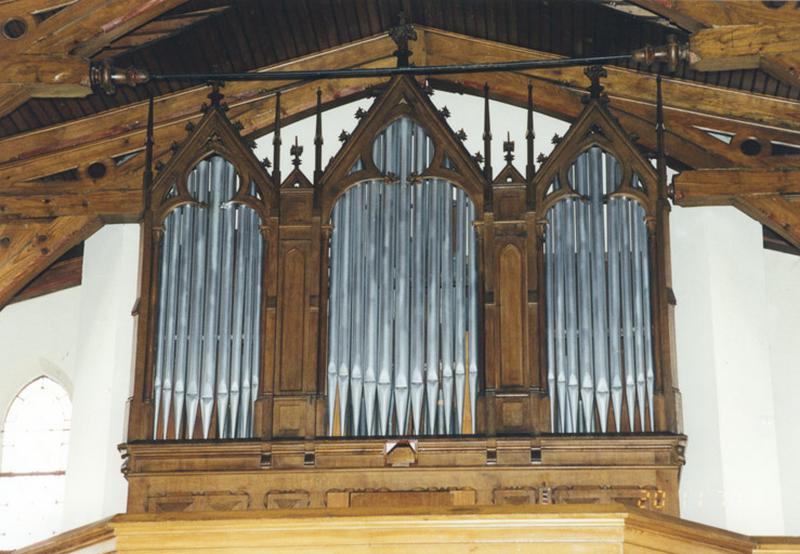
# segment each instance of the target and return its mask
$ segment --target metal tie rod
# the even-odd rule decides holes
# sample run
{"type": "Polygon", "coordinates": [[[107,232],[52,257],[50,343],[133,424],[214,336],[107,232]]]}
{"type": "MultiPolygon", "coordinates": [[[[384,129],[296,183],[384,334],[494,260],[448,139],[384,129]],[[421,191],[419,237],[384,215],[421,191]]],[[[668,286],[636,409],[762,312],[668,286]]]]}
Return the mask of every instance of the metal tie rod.
{"type": "Polygon", "coordinates": [[[125,69],[114,67],[109,60],[91,62],[89,69],[90,82],[93,87],[104,90],[108,94],[113,94],[118,84],[133,86],[151,81],[178,80],[203,83],[211,81],[255,81],[308,80],[342,78],[358,78],[403,75],[439,75],[555,68],[578,66],[600,65],[630,60],[647,66],[657,62],[665,64],[669,72],[675,72],[679,60],[688,60],[690,53],[687,44],[679,44],[675,35],[668,35],[666,45],[654,47],[649,45],[627,54],[589,57],[563,58],[544,60],[522,60],[506,62],[425,66],[408,66],[405,60],[398,59],[398,66],[387,68],[352,68],[309,71],[275,71],[232,73],[198,73],[152,74],[145,69],[130,67],[125,69]]]}

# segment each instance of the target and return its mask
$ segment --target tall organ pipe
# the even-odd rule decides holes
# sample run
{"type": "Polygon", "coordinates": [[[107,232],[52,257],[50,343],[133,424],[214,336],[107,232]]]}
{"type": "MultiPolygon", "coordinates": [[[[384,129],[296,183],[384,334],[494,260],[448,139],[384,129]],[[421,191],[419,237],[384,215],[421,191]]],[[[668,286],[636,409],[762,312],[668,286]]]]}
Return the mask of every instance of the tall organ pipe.
{"type": "MultiPolygon", "coordinates": [[[[622,426],[621,417],[622,412],[623,392],[620,339],[620,222],[622,198],[616,197],[610,197],[608,205],[608,222],[609,232],[608,241],[609,295],[608,293],[610,383],[611,401],[615,431],[619,432],[622,426]]],[[[618,175],[618,164],[615,163],[613,175],[615,183],[618,175]]],[[[600,410],[601,423],[607,418],[607,414],[600,410]]],[[[601,427],[602,432],[606,431],[605,427],[601,427]]]]}
{"type": "Polygon", "coordinates": [[[441,221],[443,238],[441,251],[442,283],[441,325],[442,373],[443,426],[445,434],[451,434],[451,415],[453,403],[453,387],[454,383],[453,366],[453,312],[452,244],[452,188],[446,183],[440,183],[443,207],[441,221]]]}
{"type": "MultiPolygon", "coordinates": [[[[344,436],[346,428],[350,370],[350,309],[341,311],[339,320],[340,330],[338,357],[338,377],[339,387],[338,391],[340,416],[339,422],[340,426],[339,432],[344,436]]],[[[350,245],[351,237],[352,208],[353,200],[349,195],[341,209],[344,215],[340,223],[342,236],[342,250],[339,295],[340,306],[349,306],[350,278],[350,271],[352,250],[350,245]]]]}
{"type": "Polygon", "coordinates": [[[410,390],[413,431],[415,435],[419,435],[421,430],[424,389],[425,321],[424,311],[425,293],[425,253],[426,243],[424,239],[425,207],[423,203],[424,195],[424,188],[421,183],[413,187],[414,202],[413,253],[413,279],[412,283],[413,297],[411,332],[411,349],[410,390]]]}
{"type": "Polygon", "coordinates": [[[217,331],[219,308],[220,280],[220,206],[225,177],[225,161],[215,156],[211,163],[211,170],[209,220],[208,258],[206,268],[206,297],[201,377],[200,396],[200,404],[203,438],[207,438],[209,433],[214,402],[214,374],[216,370],[217,340],[217,331]]]}
{"type": "Polygon", "coordinates": [[[427,220],[430,224],[428,226],[428,284],[427,339],[426,385],[427,405],[426,429],[429,434],[435,434],[439,386],[439,292],[440,256],[441,242],[439,238],[439,219],[436,217],[440,209],[440,200],[437,188],[437,183],[433,182],[428,187],[428,200],[429,214],[427,220]]]}
{"type": "MultiPolygon", "coordinates": [[[[235,215],[234,206],[226,203],[223,208],[222,221],[220,299],[218,361],[216,380],[217,436],[226,439],[226,425],[228,414],[230,387],[231,319],[232,283],[234,256],[234,223],[235,215]]],[[[226,201],[233,196],[235,181],[235,175],[227,174],[223,196],[226,201]]],[[[228,170],[232,173],[233,169],[231,166],[228,170]]]]}
{"type": "Polygon", "coordinates": [[[245,222],[250,210],[246,206],[237,205],[236,210],[238,237],[236,248],[236,262],[234,282],[234,293],[232,313],[232,345],[230,379],[230,433],[232,437],[238,437],[240,406],[241,395],[242,365],[244,333],[245,305],[245,293],[247,282],[247,255],[250,249],[250,235],[246,230],[245,222]]]}
{"type": "MultiPolygon", "coordinates": [[[[600,415],[601,429],[605,433],[609,402],[608,343],[606,263],[605,258],[606,247],[605,245],[606,229],[603,203],[604,193],[611,188],[608,182],[605,191],[603,185],[603,166],[602,151],[596,147],[589,149],[588,158],[591,190],[592,246],[592,306],[594,334],[593,346],[594,356],[593,370],[597,404],[600,415]]],[[[592,414],[591,423],[595,422],[592,414]]],[[[594,430],[587,426],[587,431],[594,430]]]]}
{"type": "Polygon", "coordinates": [[[255,403],[258,397],[260,378],[260,347],[261,335],[260,316],[262,280],[261,278],[263,263],[262,257],[263,253],[263,243],[259,226],[259,217],[249,208],[252,225],[251,233],[253,237],[251,255],[253,259],[251,283],[253,290],[253,301],[249,307],[250,315],[252,319],[253,338],[251,344],[250,412],[251,416],[247,420],[247,430],[244,436],[248,437],[253,435],[253,426],[255,410],[255,403]]]}
{"type": "Polygon", "coordinates": [[[455,418],[455,423],[458,427],[453,432],[461,432],[464,413],[466,374],[466,353],[465,349],[466,333],[466,314],[463,308],[466,304],[465,285],[465,244],[466,234],[465,221],[466,217],[465,194],[463,190],[456,188],[456,205],[454,283],[455,288],[453,304],[454,322],[454,362],[456,407],[455,418]]]}
{"type": "Polygon", "coordinates": [[[354,291],[354,297],[352,319],[353,331],[351,338],[352,361],[350,375],[351,406],[352,416],[352,433],[358,436],[361,414],[362,394],[363,390],[364,342],[363,332],[364,328],[364,274],[362,246],[363,242],[364,206],[363,196],[365,191],[361,186],[352,191],[354,198],[352,225],[352,233],[353,255],[351,260],[353,275],[352,280],[354,291]]]}
{"type": "Polygon", "coordinates": [[[183,417],[185,391],[186,385],[186,367],[188,348],[189,316],[190,306],[189,300],[191,271],[193,230],[196,206],[186,205],[180,208],[181,218],[181,250],[179,264],[179,287],[177,337],[173,390],[173,404],[175,413],[174,422],[174,435],[179,438],[183,417]]]}
{"type": "Polygon", "coordinates": [[[631,255],[633,263],[634,322],[635,328],[635,366],[636,394],[638,401],[636,405],[640,423],[640,430],[645,431],[645,374],[644,327],[643,284],[640,252],[643,244],[646,244],[646,237],[642,237],[644,228],[643,221],[643,214],[638,204],[632,202],[631,206],[632,230],[633,241],[631,255]]]}
{"type": "Polygon", "coordinates": [[[594,245],[590,237],[590,221],[589,190],[595,183],[588,173],[588,161],[586,155],[580,155],[576,161],[574,182],[578,193],[584,196],[576,204],[576,212],[578,240],[578,286],[577,290],[579,310],[579,342],[580,394],[583,418],[581,422],[584,430],[590,431],[593,425],[594,385],[592,351],[592,296],[593,286],[590,270],[590,260],[595,257],[594,245]]]}
{"type": "Polygon", "coordinates": [[[472,224],[475,218],[475,209],[472,202],[468,202],[467,220],[465,224],[468,238],[467,246],[469,258],[468,268],[469,282],[468,317],[468,381],[470,397],[471,421],[471,432],[476,433],[477,388],[478,384],[479,346],[480,334],[478,330],[478,263],[479,257],[477,247],[477,236],[472,224]]]}
{"type": "Polygon", "coordinates": [[[165,221],[164,226],[165,231],[162,240],[161,260],[160,267],[159,298],[158,302],[159,308],[157,347],[154,376],[154,422],[153,437],[157,439],[160,420],[161,400],[163,381],[163,370],[165,363],[165,345],[167,337],[166,331],[167,303],[167,295],[168,287],[165,281],[168,277],[169,265],[169,250],[170,240],[167,236],[167,230],[170,225],[169,221],[165,221]]]}
{"type": "MultiPolygon", "coordinates": [[[[207,231],[208,207],[203,207],[198,212],[195,219],[195,235],[193,263],[192,272],[191,309],[189,331],[189,364],[187,369],[186,386],[186,437],[191,439],[194,432],[200,393],[200,374],[203,327],[203,318],[205,306],[206,243],[207,231]]],[[[208,162],[204,161],[199,163],[196,169],[197,175],[197,199],[202,205],[208,201],[208,162]]]]}

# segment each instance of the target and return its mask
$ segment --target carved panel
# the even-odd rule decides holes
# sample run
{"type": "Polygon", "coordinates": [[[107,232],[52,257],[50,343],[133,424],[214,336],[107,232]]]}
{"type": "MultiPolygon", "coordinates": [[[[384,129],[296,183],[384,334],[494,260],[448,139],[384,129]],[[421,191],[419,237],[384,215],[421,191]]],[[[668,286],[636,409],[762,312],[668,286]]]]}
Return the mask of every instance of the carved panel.
{"type": "Polygon", "coordinates": [[[245,492],[220,491],[213,492],[183,493],[172,493],[150,496],[147,500],[147,511],[153,513],[176,512],[223,511],[230,511],[247,510],[250,506],[250,495],[245,492]]]}
{"type": "Polygon", "coordinates": [[[382,507],[386,506],[399,507],[428,507],[451,506],[470,506],[476,504],[477,494],[474,489],[426,489],[404,490],[372,489],[362,490],[328,491],[326,495],[326,507],[382,507]]]}
{"type": "Polygon", "coordinates": [[[514,245],[509,244],[502,248],[499,258],[499,275],[498,284],[500,315],[500,335],[503,346],[500,350],[501,370],[501,386],[524,386],[523,355],[524,342],[523,323],[523,315],[524,304],[522,296],[523,277],[522,256],[519,249],[514,245]]]}
{"type": "Polygon", "coordinates": [[[282,319],[281,342],[280,387],[282,391],[300,391],[303,387],[303,358],[304,318],[305,312],[303,308],[304,300],[305,272],[306,268],[304,253],[297,248],[293,248],[287,252],[283,260],[281,306],[282,319]]]}
{"type": "Polygon", "coordinates": [[[302,490],[288,491],[272,490],[267,493],[264,500],[265,507],[269,509],[282,509],[305,508],[310,507],[310,496],[309,492],[302,490]]]}
{"type": "Polygon", "coordinates": [[[493,503],[497,505],[524,505],[537,503],[538,497],[537,488],[532,487],[518,488],[503,488],[495,489],[492,494],[493,498],[493,503]]]}
{"type": "Polygon", "coordinates": [[[659,488],[651,485],[645,486],[620,486],[598,485],[587,485],[583,486],[557,486],[552,488],[552,502],[556,504],[585,504],[608,503],[623,503],[645,509],[662,510],[666,507],[666,493],[659,488]]]}
{"type": "Polygon", "coordinates": [[[303,397],[299,398],[276,398],[273,425],[273,434],[277,437],[304,437],[307,433],[307,427],[309,420],[313,418],[313,413],[308,399],[303,397]]]}

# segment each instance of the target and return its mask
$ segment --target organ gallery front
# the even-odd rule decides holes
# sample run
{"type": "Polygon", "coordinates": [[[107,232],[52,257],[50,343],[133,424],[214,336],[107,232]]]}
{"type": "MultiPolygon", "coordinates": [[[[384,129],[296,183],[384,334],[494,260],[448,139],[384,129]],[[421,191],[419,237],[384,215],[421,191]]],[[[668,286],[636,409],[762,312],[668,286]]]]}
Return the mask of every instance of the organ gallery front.
{"type": "Polygon", "coordinates": [[[320,159],[322,112],[317,107],[314,173],[301,170],[299,146],[293,147],[293,168],[281,175],[280,99],[275,113],[275,155],[269,164],[259,161],[226,113],[224,90],[214,85],[204,116],[147,185],[142,231],[141,294],[137,312],[137,359],[127,442],[122,446],[131,513],[355,507],[470,506],[620,502],[677,516],[678,484],[684,449],[674,365],[668,234],[668,205],[663,148],[654,165],[609,112],[601,84],[602,69],[589,68],[584,110],[537,171],[534,164],[533,87],[529,85],[525,171],[515,168],[513,142],[506,140],[504,165],[493,171],[487,82],[483,157],[467,153],[455,123],[433,105],[424,82],[398,75],[374,92],[375,100],[325,168],[320,159]]]}

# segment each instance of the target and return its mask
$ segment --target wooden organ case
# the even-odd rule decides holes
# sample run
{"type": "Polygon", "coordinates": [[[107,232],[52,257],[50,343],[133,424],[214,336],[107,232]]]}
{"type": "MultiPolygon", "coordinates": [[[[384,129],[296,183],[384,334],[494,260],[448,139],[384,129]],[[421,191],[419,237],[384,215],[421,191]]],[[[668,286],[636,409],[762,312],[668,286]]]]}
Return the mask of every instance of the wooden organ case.
{"type": "MultiPolygon", "coordinates": [[[[321,507],[427,506],[622,502],[678,515],[678,481],[684,448],[673,365],[666,192],[656,173],[606,109],[596,73],[585,110],[538,171],[534,172],[532,106],[529,89],[527,176],[515,169],[509,140],[505,167],[493,177],[488,148],[482,169],[415,79],[394,77],[323,172],[320,163],[320,112],[318,108],[316,169],[311,180],[299,170],[299,149],[295,148],[295,169],[281,182],[278,155],[270,175],[229,120],[216,90],[204,117],[158,175],[146,195],[135,385],[123,470],[129,482],[129,513],[321,507]]],[[[280,111],[277,107],[276,144],[280,142],[280,111]]],[[[487,88],[486,143],[490,139],[487,88]]]]}

